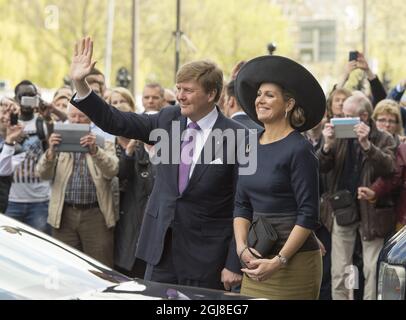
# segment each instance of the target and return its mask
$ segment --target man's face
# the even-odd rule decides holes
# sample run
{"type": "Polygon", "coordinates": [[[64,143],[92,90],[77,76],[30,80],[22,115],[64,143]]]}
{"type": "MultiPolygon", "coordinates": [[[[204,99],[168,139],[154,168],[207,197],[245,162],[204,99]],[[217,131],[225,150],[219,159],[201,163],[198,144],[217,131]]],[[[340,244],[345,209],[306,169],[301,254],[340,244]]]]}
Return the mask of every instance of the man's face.
{"type": "Polygon", "coordinates": [[[165,89],[164,97],[166,105],[175,105],[176,103],[176,97],[174,93],[170,90],[169,89],[165,89]]]}
{"type": "Polygon", "coordinates": [[[188,117],[193,121],[198,121],[210,112],[214,103],[216,92],[206,93],[203,87],[199,83],[194,80],[183,82],[176,84],[177,90],[177,99],[180,105],[182,115],[188,117]]]}
{"type": "Polygon", "coordinates": [[[164,98],[161,96],[159,87],[145,87],[143,93],[142,99],[142,103],[144,107],[146,112],[151,111],[160,111],[163,106],[164,106],[165,102],[164,98]]]}
{"type": "Polygon", "coordinates": [[[69,105],[69,109],[68,116],[69,123],[76,124],[88,124],[91,122],[89,118],[82,112],[78,109],[72,105],[69,105]]]}
{"type": "Polygon", "coordinates": [[[344,93],[337,93],[333,95],[331,107],[333,109],[331,110],[335,118],[336,117],[342,117],[343,115],[343,104],[347,97],[344,93]]]}
{"type": "Polygon", "coordinates": [[[367,124],[368,124],[369,117],[367,112],[359,112],[359,109],[357,105],[354,101],[350,100],[351,101],[347,100],[344,103],[343,107],[343,111],[344,117],[360,117],[360,120],[367,124]]]}
{"type": "Polygon", "coordinates": [[[29,106],[22,106],[21,103],[21,98],[25,96],[32,97],[36,96],[37,94],[36,88],[32,85],[21,85],[18,89],[16,97],[18,104],[20,104],[22,113],[28,113],[33,112],[33,108],[29,106]]]}
{"type": "Polygon", "coordinates": [[[103,97],[105,83],[105,79],[103,75],[91,75],[86,77],[86,81],[87,81],[90,87],[98,96],[103,97]]]}
{"type": "Polygon", "coordinates": [[[89,84],[90,89],[94,91],[99,97],[102,97],[102,89],[100,84],[96,82],[94,82],[89,84]]]}

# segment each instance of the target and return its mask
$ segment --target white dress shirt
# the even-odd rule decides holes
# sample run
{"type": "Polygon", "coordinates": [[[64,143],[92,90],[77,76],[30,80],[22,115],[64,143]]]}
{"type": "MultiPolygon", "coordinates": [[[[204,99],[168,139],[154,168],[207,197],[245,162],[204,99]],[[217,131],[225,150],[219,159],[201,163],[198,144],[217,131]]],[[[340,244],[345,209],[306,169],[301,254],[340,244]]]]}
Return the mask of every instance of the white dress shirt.
{"type": "MultiPolygon", "coordinates": [[[[201,130],[197,130],[196,140],[193,155],[193,159],[190,170],[189,177],[190,178],[193,172],[195,165],[199,158],[205,143],[212,130],[213,127],[218,117],[218,112],[215,106],[212,111],[204,117],[197,122],[201,130]]],[[[193,121],[188,118],[187,121],[187,125],[193,121]]]]}

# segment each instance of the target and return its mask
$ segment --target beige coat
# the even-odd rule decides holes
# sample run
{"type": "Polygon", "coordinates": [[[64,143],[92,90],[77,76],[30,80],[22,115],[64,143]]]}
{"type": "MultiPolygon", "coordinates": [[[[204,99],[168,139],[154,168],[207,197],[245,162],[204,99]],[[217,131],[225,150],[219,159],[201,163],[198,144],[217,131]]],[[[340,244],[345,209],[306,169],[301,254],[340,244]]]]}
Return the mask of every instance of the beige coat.
{"type": "MultiPolygon", "coordinates": [[[[97,197],[100,209],[104,216],[107,228],[113,227],[118,219],[118,211],[115,207],[113,197],[111,180],[117,175],[119,166],[119,161],[115,153],[114,144],[106,142],[105,149],[99,148],[95,155],[86,154],[86,160],[90,174],[94,182],[96,189],[97,197]]],[[[59,228],[60,226],[66,188],[73,169],[73,153],[61,153],[50,162],[46,157],[47,152],[43,154],[36,167],[39,176],[44,180],[52,180],[51,185],[51,196],[49,205],[48,222],[53,228],[59,228]]]]}

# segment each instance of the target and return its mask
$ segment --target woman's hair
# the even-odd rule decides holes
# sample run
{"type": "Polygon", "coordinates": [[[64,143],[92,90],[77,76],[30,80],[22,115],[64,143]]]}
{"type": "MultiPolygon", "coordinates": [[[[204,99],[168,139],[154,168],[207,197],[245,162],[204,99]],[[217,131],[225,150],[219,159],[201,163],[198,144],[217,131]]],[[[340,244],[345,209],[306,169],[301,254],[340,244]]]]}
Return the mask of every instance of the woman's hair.
{"type": "Polygon", "coordinates": [[[282,95],[285,102],[286,102],[290,99],[294,99],[295,100],[295,104],[293,108],[289,114],[289,119],[290,125],[294,128],[298,128],[302,126],[305,123],[306,119],[304,109],[298,105],[294,96],[291,92],[281,87],[282,95]]]}
{"type": "Polygon", "coordinates": [[[137,110],[136,104],[132,94],[131,93],[128,89],[121,87],[117,87],[112,89],[111,88],[111,92],[108,103],[111,103],[111,97],[113,93],[117,93],[119,94],[126,100],[130,107],[132,112],[136,112],[137,110]]]}
{"type": "Polygon", "coordinates": [[[376,122],[377,119],[379,115],[386,114],[392,115],[396,118],[397,124],[396,133],[400,135],[403,135],[403,126],[402,119],[400,111],[400,107],[398,103],[396,101],[389,99],[384,99],[379,102],[376,106],[372,115],[372,119],[376,122]]]}
{"type": "Polygon", "coordinates": [[[336,94],[342,94],[346,96],[347,98],[351,96],[351,91],[347,90],[349,89],[341,88],[337,88],[339,89],[334,89],[329,95],[326,102],[327,115],[328,119],[330,119],[334,117],[332,110],[332,105],[333,99],[336,94]]]}

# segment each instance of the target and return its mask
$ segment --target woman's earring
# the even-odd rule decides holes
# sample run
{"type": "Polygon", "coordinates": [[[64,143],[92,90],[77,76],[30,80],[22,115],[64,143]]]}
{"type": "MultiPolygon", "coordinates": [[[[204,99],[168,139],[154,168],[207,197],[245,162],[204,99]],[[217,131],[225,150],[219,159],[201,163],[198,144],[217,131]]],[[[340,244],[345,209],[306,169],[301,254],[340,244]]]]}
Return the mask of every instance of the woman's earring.
{"type": "Polygon", "coordinates": [[[287,118],[288,112],[286,108],[285,113],[285,120],[287,118]]]}

